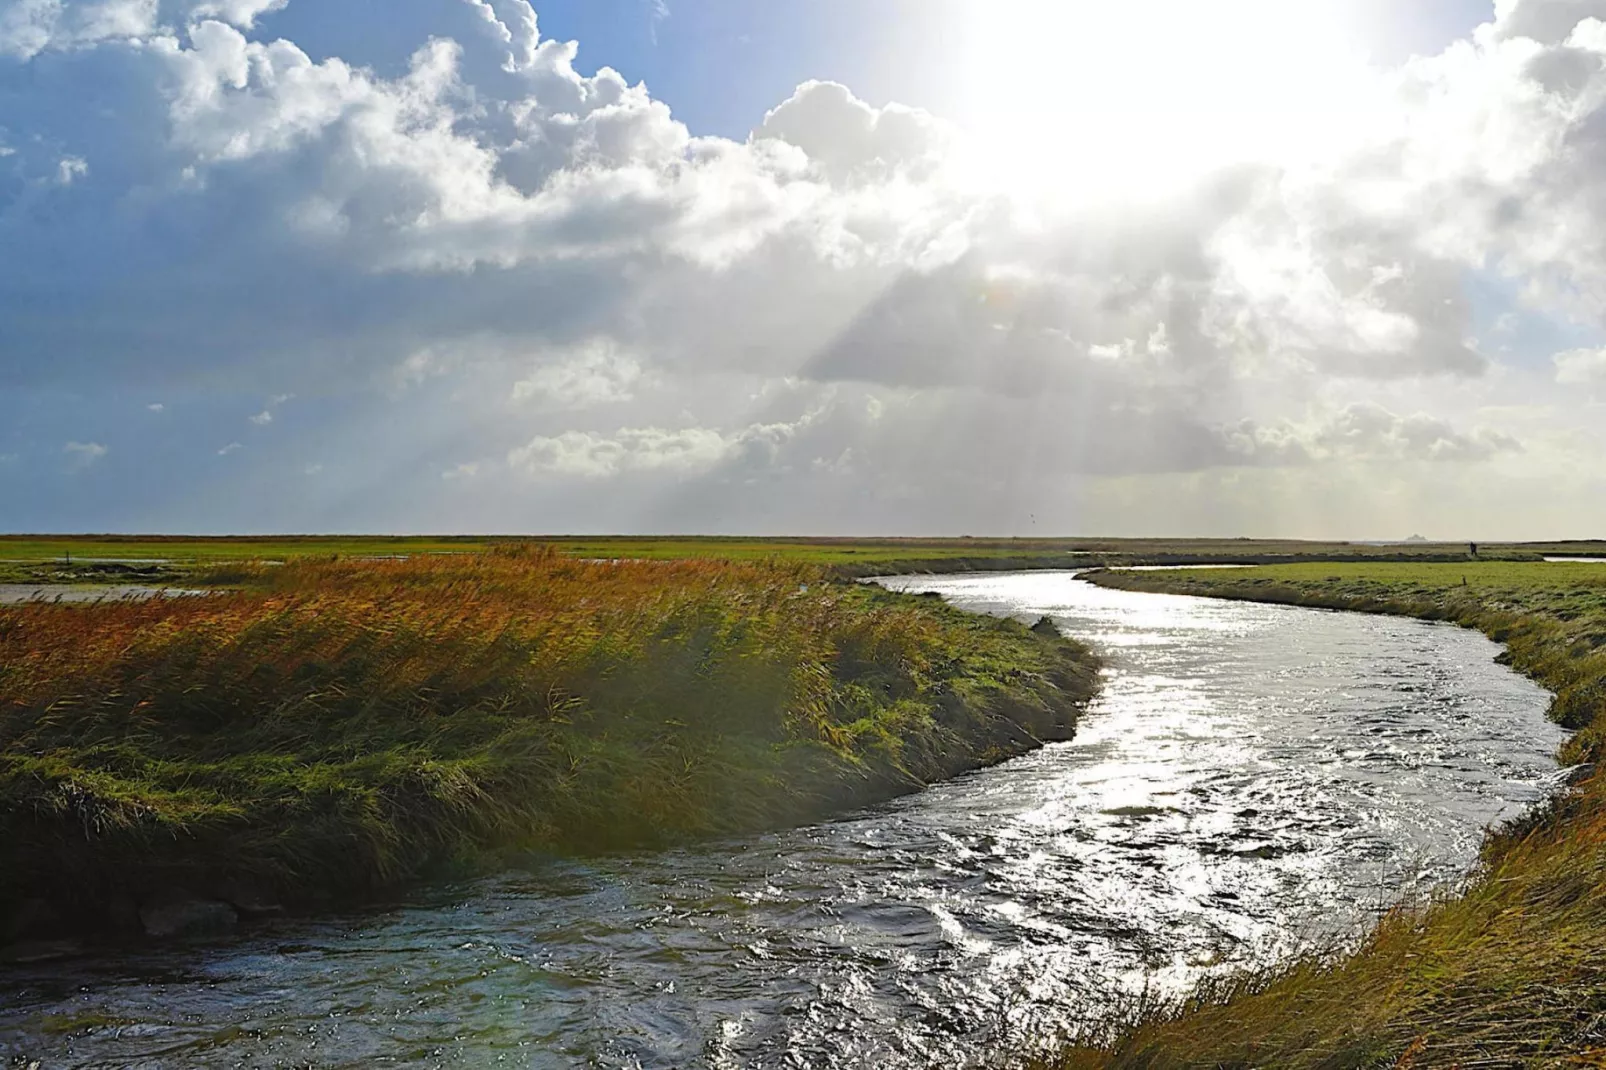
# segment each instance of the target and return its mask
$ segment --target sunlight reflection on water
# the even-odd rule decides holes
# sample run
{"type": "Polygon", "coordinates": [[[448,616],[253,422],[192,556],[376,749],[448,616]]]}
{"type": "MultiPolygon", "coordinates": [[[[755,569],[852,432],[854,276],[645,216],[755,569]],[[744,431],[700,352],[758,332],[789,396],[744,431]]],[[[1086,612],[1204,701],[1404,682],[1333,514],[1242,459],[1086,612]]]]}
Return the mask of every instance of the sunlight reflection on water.
{"type": "Polygon", "coordinates": [[[222,944],[17,969],[0,976],[0,1052],[45,1059],[45,1065],[368,1066],[386,1062],[455,1066],[757,1067],[966,1066],[1020,1030],[1072,1026],[1106,1008],[1114,991],[1186,985],[1205,971],[1291,951],[1356,927],[1403,891],[1455,879],[1472,862],[1483,827],[1538,798],[1558,781],[1551,755],[1563,733],[1543,718],[1548,695],[1492,661],[1497,648],[1476,633],[1405,620],[1101,590],[1060,572],[900,578],[886,585],[941,592],[960,606],[1032,619],[1045,612],[1106,654],[1105,689],[1072,740],[824,825],[676,850],[585,861],[553,861],[453,888],[421,890],[405,905],[332,919],[280,922],[222,944]],[[50,1036],[44,1018],[89,1012],[125,1023],[50,1036]]]}

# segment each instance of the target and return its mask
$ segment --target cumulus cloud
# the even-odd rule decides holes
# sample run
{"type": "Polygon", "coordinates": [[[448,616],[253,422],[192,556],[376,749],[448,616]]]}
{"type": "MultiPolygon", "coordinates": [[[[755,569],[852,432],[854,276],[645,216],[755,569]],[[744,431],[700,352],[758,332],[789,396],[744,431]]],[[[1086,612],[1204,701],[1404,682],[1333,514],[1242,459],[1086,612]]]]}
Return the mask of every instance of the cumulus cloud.
{"type": "Polygon", "coordinates": [[[79,470],[89,467],[104,457],[108,452],[108,448],[102,444],[95,442],[68,441],[63,448],[68,457],[68,464],[70,469],[79,470]]]}
{"type": "Polygon", "coordinates": [[[253,27],[257,18],[266,13],[283,9],[289,0],[203,0],[189,9],[190,17],[215,17],[238,27],[249,29],[253,27]]]}
{"type": "Polygon", "coordinates": [[[669,430],[654,427],[622,428],[609,435],[572,431],[553,436],[538,436],[507,454],[508,467],[527,473],[598,478],[629,472],[701,473],[741,455],[769,457],[798,431],[798,424],[754,424],[728,434],[706,426],[669,430]]]}
{"type": "MultiPolygon", "coordinates": [[[[527,0],[468,0],[431,9],[443,28],[387,63],[355,64],[330,49],[274,37],[278,0],[18,0],[0,12],[0,63],[33,65],[0,107],[0,240],[18,254],[0,265],[0,364],[8,386],[230,384],[234,398],[271,398],[250,421],[273,424],[283,386],[362,409],[374,436],[403,424],[434,489],[493,469],[582,484],[653,472],[692,482],[766,473],[810,494],[833,481],[963,490],[984,514],[1000,472],[1027,463],[1043,474],[1031,492],[1052,493],[1067,480],[1244,468],[1424,460],[1479,464],[1519,448],[1517,437],[1466,414],[1526,378],[1478,346],[1479,293],[1496,292],[1528,318],[1606,323],[1606,24],[1598,5],[1574,0],[1501,0],[1490,23],[1438,55],[1415,59],[1378,81],[1379,119],[1299,167],[1260,161],[1197,174],[1159,201],[1116,203],[1072,196],[1046,206],[976,182],[957,168],[967,134],[919,108],[870,105],[838,82],[804,82],[744,139],[696,136],[644,87],[604,65],[577,67],[578,45],[545,37],[527,0]],[[90,84],[109,86],[102,110],[72,106],[90,84]],[[56,294],[66,314],[40,315],[38,293],[56,294]]],[[[1601,381],[1598,349],[1555,355],[1555,382],[1601,381]]],[[[1065,145],[1066,171],[1099,165],[1096,146],[1065,145]]]]}
{"type": "Polygon", "coordinates": [[[171,29],[169,20],[181,24],[191,19],[212,18],[249,30],[261,14],[283,8],[288,0],[120,0],[13,0],[0,14],[0,55],[28,60],[48,50],[62,51],[87,48],[110,43],[137,43],[171,29]]]}
{"type": "Polygon", "coordinates": [[[592,477],[610,476],[624,470],[693,470],[709,468],[719,461],[729,447],[727,439],[718,430],[695,428],[672,431],[650,428],[624,428],[607,437],[588,432],[568,431],[556,436],[538,436],[508,454],[510,467],[527,472],[592,477]]]}
{"type": "Polygon", "coordinates": [[[227,444],[217,450],[216,452],[218,456],[226,456],[243,448],[243,446],[238,440],[227,444]]]}
{"type": "Polygon", "coordinates": [[[570,353],[543,364],[513,385],[512,396],[515,401],[539,400],[570,409],[630,399],[642,372],[641,364],[634,358],[622,352],[608,339],[596,339],[583,344],[570,353]]]}
{"type": "Polygon", "coordinates": [[[527,0],[463,0],[474,8],[488,26],[496,39],[509,47],[504,69],[510,71],[525,70],[535,65],[540,38],[536,13],[527,0]]]}
{"type": "Polygon", "coordinates": [[[1559,44],[1569,37],[1580,23],[1587,19],[1606,19],[1606,4],[1598,0],[1495,0],[1495,15],[1491,36],[1501,40],[1523,36],[1545,45],[1559,44]]]}
{"type": "Polygon", "coordinates": [[[1583,384],[1606,383],[1606,349],[1592,349],[1585,348],[1569,350],[1553,356],[1557,382],[1564,384],[1583,384]]]}
{"type": "Polygon", "coordinates": [[[137,38],[155,29],[158,4],[153,0],[103,0],[73,3],[68,0],[17,0],[0,13],[0,54],[29,59],[48,49],[64,49],[93,46],[101,42],[137,38]]]}
{"type": "Polygon", "coordinates": [[[790,98],[767,113],[753,136],[757,139],[776,139],[801,149],[811,163],[833,179],[885,179],[901,172],[923,177],[941,168],[952,141],[952,130],[927,112],[895,104],[877,109],[856,98],[846,85],[827,81],[809,81],[799,86],[790,98]]]}
{"type": "Polygon", "coordinates": [[[1484,461],[1500,453],[1519,452],[1523,445],[1509,434],[1485,427],[1461,431],[1445,420],[1422,412],[1401,416],[1375,403],[1356,403],[1313,423],[1303,425],[1286,422],[1263,427],[1249,420],[1222,430],[1228,448],[1252,464],[1298,464],[1318,462],[1399,462],[1406,461],[1459,462],[1484,461]]]}
{"type": "Polygon", "coordinates": [[[59,185],[66,186],[87,175],[89,171],[88,164],[83,158],[68,156],[58,161],[57,170],[57,181],[59,185]]]}

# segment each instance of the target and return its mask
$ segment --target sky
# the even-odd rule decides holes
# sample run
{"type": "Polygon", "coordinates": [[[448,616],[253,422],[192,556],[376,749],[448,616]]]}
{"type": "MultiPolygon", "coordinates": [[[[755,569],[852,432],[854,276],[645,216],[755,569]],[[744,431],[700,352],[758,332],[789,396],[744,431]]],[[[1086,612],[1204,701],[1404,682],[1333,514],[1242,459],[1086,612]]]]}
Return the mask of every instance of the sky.
{"type": "Polygon", "coordinates": [[[1606,534],[1606,0],[1122,0],[562,0],[0,0],[0,531],[909,534],[1544,539],[1606,534]]]}

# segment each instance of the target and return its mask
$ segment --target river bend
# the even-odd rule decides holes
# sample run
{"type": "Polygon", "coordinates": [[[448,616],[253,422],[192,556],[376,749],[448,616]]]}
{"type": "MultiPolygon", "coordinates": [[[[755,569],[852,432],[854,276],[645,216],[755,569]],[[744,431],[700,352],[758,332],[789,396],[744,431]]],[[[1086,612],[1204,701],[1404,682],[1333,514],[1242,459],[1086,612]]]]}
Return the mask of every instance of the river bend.
{"type": "Polygon", "coordinates": [[[1409,620],[1105,590],[1061,572],[891,578],[891,588],[938,591],[962,607],[1032,619],[1045,612],[1106,657],[1104,688],[1073,740],[822,825],[681,849],[585,861],[550,861],[460,886],[423,890],[395,906],[320,920],[289,920],[219,943],[0,969],[0,1053],[46,1066],[827,1067],[973,1066],[1023,1034],[1041,1035],[1097,1017],[1116,993],[1181,986],[1210,971],[1355,933],[1382,905],[1465,873],[1487,823],[1514,815],[1558,783],[1552,755],[1563,733],[1544,719],[1547,693],[1495,663],[1496,646],[1474,632],[1409,620]]]}

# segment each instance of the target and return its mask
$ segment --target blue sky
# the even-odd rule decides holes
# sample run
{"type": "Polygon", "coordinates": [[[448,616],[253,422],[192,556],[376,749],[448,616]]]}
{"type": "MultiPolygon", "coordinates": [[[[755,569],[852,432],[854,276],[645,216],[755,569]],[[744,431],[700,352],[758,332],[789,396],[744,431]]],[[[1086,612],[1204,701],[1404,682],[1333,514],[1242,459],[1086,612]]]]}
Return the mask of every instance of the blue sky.
{"type": "MultiPolygon", "coordinates": [[[[950,115],[962,110],[943,56],[960,48],[962,0],[766,0],[761,4],[734,0],[664,0],[562,0],[537,6],[543,34],[582,42],[578,69],[591,74],[600,64],[614,67],[632,82],[641,81],[696,133],[742,138],[800,83],[812,79],[837,81],[852,87],[859,98],[878,106],[895,101],[950,115]]],[[[318,4],[296,4],[261,18],[262,30],[297,41],[315,57],[337,56],[393,73],[400,70],[419,41],[442,30],[442,4],[435,0],[326,0],[318,4]]],[[[1490,17],[1489,0],[1427,0],[1404,5],[1390,0],[1356,0],[1346,20],[1357,42],[1381,63],[1395,63],[1413,54],[1432,54],[1490,17]]]]}
{"type": "Polygon", "coordinates": [[[22,531],[638,531],[1201,534],[1583,536],[1604,523],[1598,406],[1606,385],[1594,116],[1606,94],[1606,4],[1588,0],[1398,3],[1137,0],[1133,3],[564,0],[5,0],[0,9],[0,530],[22,531]]]}

